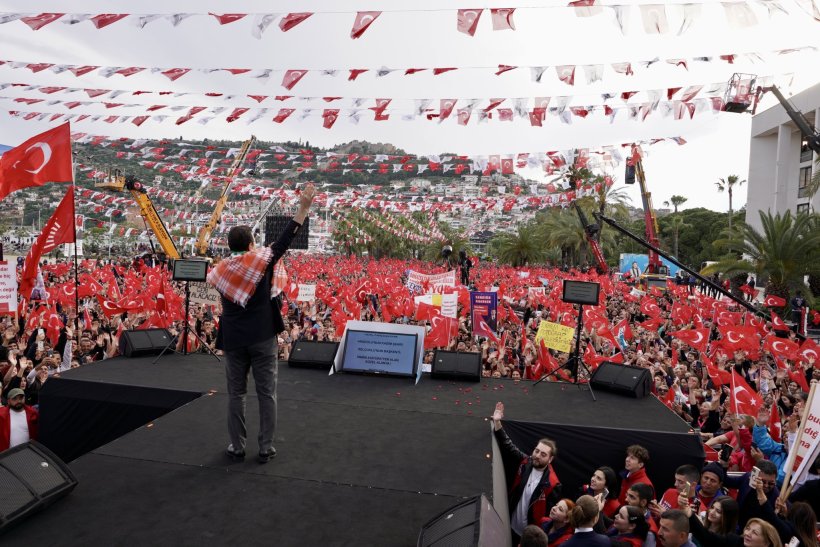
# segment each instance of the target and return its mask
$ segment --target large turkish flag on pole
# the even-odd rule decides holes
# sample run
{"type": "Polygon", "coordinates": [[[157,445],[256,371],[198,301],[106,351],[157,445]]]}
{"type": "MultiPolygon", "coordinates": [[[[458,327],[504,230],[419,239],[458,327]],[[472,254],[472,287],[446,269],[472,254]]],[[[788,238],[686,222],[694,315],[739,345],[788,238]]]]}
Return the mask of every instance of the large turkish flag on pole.
{"type": "Polygon", "coordinates": [[[69,122],[55,128],[32,137],[20,145],[5,152],[0,159],[0,199],[19,189],[35,186],[41,186],[48,182],[72,182],[73,178],[71,144],[69,122]]]}
{"type": "Polygon", "coordinates": [[[27,300],[31,297],[31,293],[37,276],[37,270],[41,256],[53,250],[63,243],[74,243],[76,239],[74,216],[75,209],[73,193],[74,187],[70,186],[64,198],[47,222],[38,238],[31,248],[25,260],[24,268],[19,287],[19,294],[27,300]]]}

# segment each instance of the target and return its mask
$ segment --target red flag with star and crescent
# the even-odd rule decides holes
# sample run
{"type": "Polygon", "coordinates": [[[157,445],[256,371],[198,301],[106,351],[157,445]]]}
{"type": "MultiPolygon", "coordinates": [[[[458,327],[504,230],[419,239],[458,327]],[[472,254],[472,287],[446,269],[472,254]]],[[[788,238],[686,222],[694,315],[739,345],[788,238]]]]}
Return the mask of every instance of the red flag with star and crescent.
{"type": "Polygon", "coordinates": [[[25,264],[19,286],[19,294],[27,300],[30,296],[36,279],[39,262],[42,255],[48,253],[63,243],[71,243],[75,241],[75,236],[73,186],[70,186],[66,194],[52,215],[46,223],[40,235],[32,246],[25,260],[25,264]]]}
{"type": "Polygon", "coordinates": [[[0,158],[0,199],[19,189],[42,185],[48,182],[73,182],[72,159],[69,122],[55,128],[32,137],[20,145],[5,152],[0,158]]]}
{"type": "Polygon", "coordinates": [[[736,413],[745,414],[755,416],[759,408],[763,407],[763,401],[760,395],[750,387],[743,377],[733,370],[732,373],[732,398],[736,413]]]}

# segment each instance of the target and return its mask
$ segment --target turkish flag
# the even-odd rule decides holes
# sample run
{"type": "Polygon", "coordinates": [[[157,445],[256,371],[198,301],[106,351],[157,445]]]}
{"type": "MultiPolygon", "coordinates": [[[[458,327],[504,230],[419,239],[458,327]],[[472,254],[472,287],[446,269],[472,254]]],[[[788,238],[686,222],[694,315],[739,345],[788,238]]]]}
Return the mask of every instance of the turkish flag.
{"type": "Polygon", "coordinates": [[[64,13],[41,13],[35,16],[30,16],[22,17],[20,20],[27,25],[33,30],[37,30],[55,21],[64,15],[64,13]]]}
{"type": "Polygon", "coordinates": [[[782,424],[780,420],[778,411],[777,404],[772,404],[771,411],[770,420],[768,425],[770,434],[772,438],[775,442],[781,442],[782,434],[782,424]]]}
{"type": "Polygon", "coordinates": [[[292,69],[286,71],[283,77],[282,83],[281,85],[290,91],[308,72],[308,70],[302,70],[292,69]]]}
{"type": "Polygon", "coordinates": [[[414,318],[417,321],[428,320],[432,320],[432,317],[441,316],[440,309],[430,304],[420,301],[418,304],[414,318]]]}
{"type": "Polygon", "coordinates": [[[772,328],[776,331],[788,331],[789,329],[787,325],[783,321],[775,312],[771,312],[771,316],[772,328]]]}
{"type": "Polygon", "coordinates": [[[784,298],[772,295],[768,295],[763,299],[763,304],[768,307],[783,307],[786,305],[786,301],[784,298]]]}
{"type": "Polygon", "coordinates": [[[706,354],[701,354],[701,360],[706,367],[708,375],[716,386],[719,386],[731,383],[731,374],[729,371],[723,370],[716,366],[710,358],[706,354]]]}
{"type": "Polygon", "coordinates": [[[660,308],[655,300],[652,297],[644,296],[641,301],[640,308],[642,313],[652,318],[659,318],[661,313],[660,308]]]}
{"type": "Polygon", "coordinates": [[[381,11],[364,11],[362,12],[358,12],[351,31],[351,38],[356,39],[360,38],[363,34],[381,13],[381,11]]]}
{"type": "Polygon", "coordinates": [[[338,117],[340,110],[338,109],[324,109],[322,116],[323,118],[323,128],[330,129],[334,125],[338,117]]]}
{"type": "Polygon", "coordinates": [[[288,31],[311,16],[314,13],[310,12],[296,12],[294,13],[290,13],[285,16],[280,20],[279,25],[280,29],[284,32],[288,31]]]}
{"type": "Polygon", "coordinates": [[[72,159],[69,123],[65,123],[55,128],[32,137],[20,145],[5,152],[0,159],[0,199],[19,189],[35,186],[41,186],[48,182],[73,182],[72,159]]]}
{"type": "Polygon", "coordinates": [[[430,349],[440,347],[446,347],[449,343],[451,339],[457,335],[457,323],[456,319],[437,315],[432,317],[431,323],[433,328],[426,334],[424,344],[425,349],[430,349]]]}
{"type": "Polygon", "coordinates": [[[764,404],[759,394],[755,392],[739,374],[732,369],[732,397],[736,413],[740,413],[755,416],[759,408],[764,404]]]}
{"type": "Polygon", "coordinates": [[[515,27],[513,19],[515,8],[491,8],[491,13],[493,30],[515,30],[515,27]]]}
{"type": "Polygon", "coordinates": [[[217,14],[215,13],[209,12],[209,15],[211,15],[217,19],[220,25],[224,25],[240,20],[248,14],[236,13],[217,14]]]}
{"type": "Polygon", "coordinates": [[[19,287],[19,294],[26,299],[30,297],[37,274],[40,257],[56,248],[63,243],[70,243],[75,241],[75,232],[73,188],[72,184],[55,211],[46,223],[40,235],[32,246],[25,260],[25,264],[19,287]]]}
{"type": "Polygon", "coordinates": [[[705,329],[694,329],[682,330],[668,333],[673,337],[683,341],[693,348],[701,352],[705,352],[707,346],[709,341],[709,330],[704,328],[705,329]]]}
{"type": "Polygon", "coordinates": [[[115,303],[106,299],[102,295],[98,294],[96,296],[99,303],[100,308],[106,317],[111,317],[117,315],[122,314],[128,311],[124,308],[120,307],[115,303]]]}
{"type": "Polygon", "coordinates": [[[817,361],[820,354],[820,348],[816,342],[810,338],[806,338],[800,347],[798,352],[798,356],[804,360],[809,361],[807,360],[813,359],[817,361]]]}
{"type": "Polygon", "coordinates": [[[278,113],[272,120],[276,123],[282,123],[296,110],[291,108],[281,108],[278,113]]]}
{"type": "Polygon", "coordinates": [[[480,9],[459,9],[457,15],[457,30],[470,36],[474,36],[475,34],[478,22],[484,8],[480,9]]]}
{"type": "Polygon", "coordinates": [[[792,341],[774,336],[770,336],[765,339],[764,345],[764,349],[769,351],[773,356],[792,360],[799,352],[800,345],[792,341]]]}

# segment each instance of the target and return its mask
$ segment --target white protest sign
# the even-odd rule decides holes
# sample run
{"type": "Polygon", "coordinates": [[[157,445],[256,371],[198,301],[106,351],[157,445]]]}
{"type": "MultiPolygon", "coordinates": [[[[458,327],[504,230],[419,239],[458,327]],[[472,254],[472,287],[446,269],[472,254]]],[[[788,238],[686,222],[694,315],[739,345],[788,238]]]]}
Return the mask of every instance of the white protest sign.
{"type": "Polygon", "coordinates": [[[316,284],[299,284],[298,286],[299,292],[296,300],[299,301],[311,302],[315,300],[316,284]]]}
{"type": "Polygon", "coordinates": [[[17,290],[16,265],[10,262],[2,261],[0,264],[0,313],[7,312],[14,312],[17,308],[17,290]]]}
{"type": "Polygon", "coordinates": [[[430,294],[414,297],[415,305],[418,308],[419,303],[423,302],[427,304],[441,309],[441,315],[445,317],[457,318],[458,295],[454,292],[449,294],[430,294]]]}
{"type": "Polygon", "coordinates": [[[189,282],[190,298],[190,302],[204,305],[217,306],[221,304],[219,292],[211,285],[203,282],[189,282]]]}
{"type": "Polygon", "coordinates": [[[820,448],[820,397],[816,397],[816,383],[811,388],[807,405],[800,427],[797,438],[790,452],[785,468],[787,475],[785,482],[793,485],[798,484],[803,480],[810,466],[817,456],[820,448]]]}

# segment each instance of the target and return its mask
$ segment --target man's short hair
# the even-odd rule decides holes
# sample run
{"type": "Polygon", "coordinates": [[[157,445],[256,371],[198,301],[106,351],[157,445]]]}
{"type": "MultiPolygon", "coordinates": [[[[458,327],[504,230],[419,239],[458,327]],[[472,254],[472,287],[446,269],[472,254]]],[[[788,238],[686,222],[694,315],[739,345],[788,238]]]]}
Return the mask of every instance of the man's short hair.
{"type": "Polygon", "coordinates": [[[651,501],[654,497],[654,488],[648,484],[644,483],[637,483],[632,485],[629,489],[635,492],[638,496],[640,500],[651,501]]]}
{"type": "Polygon", "coordinates": [[[537,444],[543,444],[547,446],[551,449],[551,456],[556,459],[557,455],[557,444],[552,439],[546,438],[540,438],[537,444]]]}
{"type": "Polygon", "coordinates": [[[231,228],[228,234],[228,241],[229,249],[233,252],[238,252],[247,251],[250,245],[253,241],[253,235],[250,227],[246,225],[242,225],[238,226],[235,226],[231,228]]]}
{"type": "Polygon", "coordinates": [[[688,534],[690,530],[689,520],[683,511],[676,509],[664,511],[659,518],[671,521],[671,527],[675,532],[688,534]]]}
{"type": "Polygon", "coordinates": [[[636,445],[630,445],[626,450],[627,454],[633,456],[646,466],[650,459],[649,452],[646,448],[640,445],[634,444],[636,445]]]}
{"type": "Polygon", "coordinates": [[[521,536],[520,543],[520,547],[548,547],[549,544],[548,537],[544,531],[539,526],[533,525],[529,525],[524,528],[521,536]]]}
{"type": "Polygon", "coordinates": [[[756,465],[762,474],[777,476],[777,467],[774,463],[769,460],[759,460],[756,465]]]}
{"type": "Polygon", "coordinates": [[[696,466],[689,464],[685,464],[680,466],[676,469],[675,474],[684,476],[688,482],[695,484],[700,480],[700,473],[696,466]]]}

